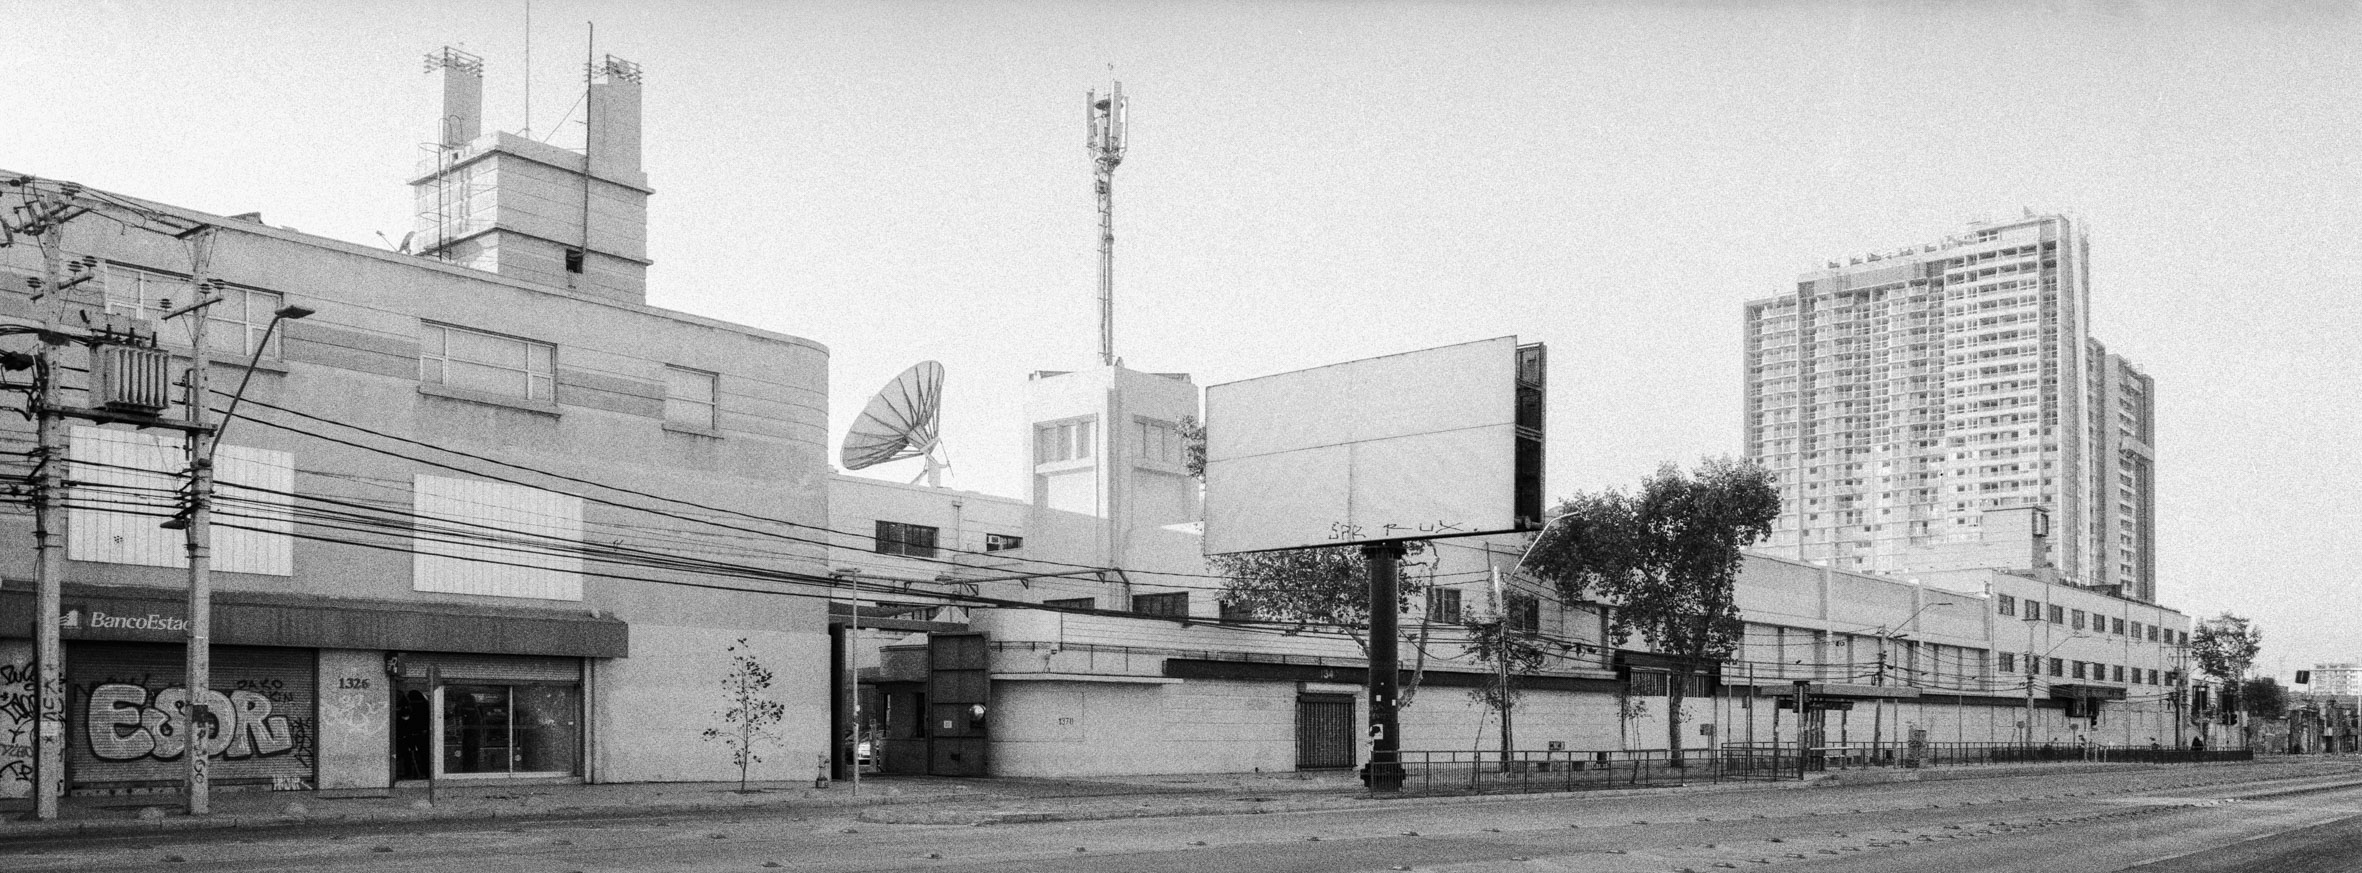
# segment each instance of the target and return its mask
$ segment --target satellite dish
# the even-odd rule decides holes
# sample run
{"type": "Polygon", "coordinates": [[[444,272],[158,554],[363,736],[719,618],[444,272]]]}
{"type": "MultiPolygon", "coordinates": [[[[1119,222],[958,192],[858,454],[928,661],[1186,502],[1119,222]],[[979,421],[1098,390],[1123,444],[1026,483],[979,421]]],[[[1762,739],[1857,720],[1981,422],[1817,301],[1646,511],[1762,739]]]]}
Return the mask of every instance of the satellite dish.
{"type": "Polygon", "coordinates": [[[942,447],[938,436],[941,388],[945,372],[941,363],[925,360],[900,373],[873,397],[845,435],[840,454],[842,465],[849,471],[920,456],[926,459],[925,469],[911,481],[926,480],[931,486],[940,487],[940,472],[951,465],[936,456],[942,447]]]}

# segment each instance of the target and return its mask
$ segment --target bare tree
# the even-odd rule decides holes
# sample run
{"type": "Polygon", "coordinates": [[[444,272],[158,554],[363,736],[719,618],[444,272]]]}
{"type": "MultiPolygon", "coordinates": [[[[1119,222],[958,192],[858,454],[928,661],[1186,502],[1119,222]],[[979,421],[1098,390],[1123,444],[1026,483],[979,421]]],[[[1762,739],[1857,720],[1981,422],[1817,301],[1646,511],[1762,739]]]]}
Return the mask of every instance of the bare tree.
{"type": "Polygon", "coordinates": [[[782,739],[777,727],[785,718],[785,704],[771,697],[769,690],[774,680],[773,672],[753,655],[747,639],[740,638],[726,650],[733,656],[732,665],[720,680],[728,706],[718,713],[722,723],[703,732],[703,740],[722,743],[731,752],[731,761],[740,769],[739,793],[747,792],[751,766],[762,761],[760,749],[763,745],[779,743],[782,739]]]}

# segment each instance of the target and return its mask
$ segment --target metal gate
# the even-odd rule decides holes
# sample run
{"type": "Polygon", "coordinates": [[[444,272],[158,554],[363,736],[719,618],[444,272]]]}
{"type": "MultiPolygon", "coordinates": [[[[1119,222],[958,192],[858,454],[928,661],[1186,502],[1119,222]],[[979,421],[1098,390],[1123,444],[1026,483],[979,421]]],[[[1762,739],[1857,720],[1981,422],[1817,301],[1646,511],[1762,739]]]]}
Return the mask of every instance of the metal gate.
{"type": "Polygon", "coordinates": [[[940,776],[989,776],[987,755],[989,739],[987,716],[989,703],[988,652],[985,635],[978,633],[952,634],[942,633],[929,635],[929,669],[925,699],[929,749],[928,774],[940,776]]]}
{"type": "Polygon", "coordinates": [[[1297,718],[1297,766],[1298,770],[1345,769],[1355,766],[1355,698],[1346,694],[1303,694],[1298,697],[1297,718]]]}
{"type": "MultiPolygon", "coordinates": [[[[74,643],[67,653],[66,679],[73,689],[68,765],[75,787],[134,787],[175,782],[183,777],[187,744],[184,647],[173,645],[126,643],[74,643]]],[[[210,774],[216,785],[267,785],[280,790],[308,790],[312,785],[317,750],[314,746],[317,673],[313,650],[217,646],[212,648],[211,687],[206,695],[210,726],[199,733],[207,754],[216,759],[210,774]]]]}

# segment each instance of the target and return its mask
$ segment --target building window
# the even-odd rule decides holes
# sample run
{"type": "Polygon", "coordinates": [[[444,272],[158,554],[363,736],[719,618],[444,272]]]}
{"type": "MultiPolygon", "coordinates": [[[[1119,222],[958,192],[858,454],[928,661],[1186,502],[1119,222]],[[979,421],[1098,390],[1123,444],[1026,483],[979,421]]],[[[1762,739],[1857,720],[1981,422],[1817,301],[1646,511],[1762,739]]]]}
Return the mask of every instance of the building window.
{"type": "Polygon", "coordinates": [[[2086,678],[2086,663],[2078,660],[2072,662],[2072,677],[2076,679],[2082,679],[2086,678]]]}
{"type": "Polygon", "coordinates": [[[1436,623],[1457,624],[1462,621],[1462,591],[1451,588],[1432,588],[1427,591],[1426,619],[1436,623]]]}
{"type": "Polygon", "coordinates": [[[1043,606],[1058,609],[1067,609],[1090,610],[1096,608],[1095,598],[1083,597],[1081,598],[1071,598],[1049,599],[1043,601],[1043,606]]]}
{"type": "Polygon", "coordinates": [[[1188,592],[1172,592],[1166,593],[1133,595],[1132,600],[1132,613],[1145,616],[1183,618],[1188,617],[1188,592]]]}
{"type": "Polygon", "coordinates": [[[2057,624],[2063,624],[2065,621],[2065,608],[2057,604],[2050,604],[2048,607],[2048,619],[2050,623],[2057,624]]]}
{"type": "Polygon", "coordinates": [[[422,381],[431,384],[539,401],[554,400],[554,346],[429,322],[422,330],[420,348],[422,381]]]}
{"type": "Polygon", "coordinates": [[[2110,621],[2110,630],[2111,634],[2120,636],[2125,634],[2125,620],[2118,618],[2112,618],[2110,621]]]}
{"type": "Polygon", "coordinates": [[[2048,672],[2051,677],[2064,677],[2064,659],[2054,657],[2049,659],[2048,666],[2048,672]]]}
{"type": "Polygon", "coordinates": [[[552,685],[455,685],[441,687],[443,702],[442,772],[447,774],[522,773],[571,775],[576,772],[580,742],[579,715],[582,710],[579,687],[552,685]]]}
{"type": "Polygon", "coordinates": [[[1092,457],[1093,433],[1093,421],[1089,419],[1078,419],[1059,423],[1038,425],[1036,429],[1036,463],[1044,463],[1087,459],[1092,457]]]}
{"type": "MultiPolygon", "coordinates": [[[[104,272],[105,311],[155,321],[159,343],[184,349],[190,347],[189,327],[196,315],[183,315],[169,323],[163,320],[164,314],[195,302],[195,294],[183,277],[112,265],[104,272]]],[[[275,312],[284,304],[283,296],[275,292],[224,285],[215,291],[219,301],[201,310],[206,321],[208,353],[244,358],[253,354],[275,312]]],[[[272,337],[273,347],[265,351],[265,357],[278,358],[277,337],[272,337]]]]}
{"type": "Polygon", "coordinates": [[[2043,604],[2038,601],[2027,599],[2025,603],[2024,618],[2029,621],[2041,621],[2043,616],[2043,604]]]}
{"type": "Polygon", "coordinates": [[[1136,423],[1139,437],[1139,449],[1142,459],[1172,464],[1182,464],[1181,438],[1173,424],[1139,419],[1136,423]]]}
{"type": "Polygon", "coordinates": [[[2086,613],[2082,610],[2071,610],[2071,620],[2070,625],[2073,630],[2081,630],[2085,628],[2086,624],[2086,613]]]}
{"type": "Polygon", "coordinates": [[[1009,534],[987,533],[985,537],[985,551],[994,552],[1021,548],[1023,544],[1023,537],[1009,534]]]}
{"type": "Polygon", "coordinates": [[[1997,599],[1997,614],[2004,616],[2016,616],[2016,599],[2009,595],[1999,595],[1997,599]]]}
{"type": "MultiPolygon", "coordinates": [[[[183,512],[188,460],[183,438],[76,424],[70,431],[66,527],[67,557],[73,560],[164,567],[187,567],[186,533],[158,527],[158,522],[183,512]]],[[[290,453],[223,444],[215,453],[216,498],[211,546],[213,570],[281,576],[292,576],[292,510],[294,475],[290,453]]]]}
{"type": "Polygon", "coordinates": [[[667,365],[665,369],[665,388],[664,415],[666,423],[705,430],[718,430],[718,374],[709,372],[667,365]]]}
{"type": "Polygon", "coordinates": [[[513,484],[421,475],[414,479],[414,591],[578,601],[583,599],[582,567],[583,499],[513,484]]]}
{"type": "Polygon", "coordinates": [[[2115,665],[2111,667],[2111,681],[2122,684],[2125,680],[2125,668],[2121,665],[2115,665]]]}
{"type": "Polygon", "coordinates": [[[935,527],[879,520],[875,525],[875,552],[882,554],[899,555],[923,558],[932,558],[936,556],[939,529],[935,527]]]}
{"type": "Polygon", "coordinates": [[[2016,669],[2016,656],[2012,653],[2005,652],[1997,654],[1997,664],[1998,672],[2005,674],[2015,673],[2016,669]]]}
{"type": "Polygon", "coordinates": [[[1511,631],[1529,636],[1538,635],[1540,631],[1540,617],[1539,600],[1533,595],[1524,593],[1512,592],[1506,595],[1506,626],[1511,631]]]}
{"type": "Polygon", "coordinates": [[[2129,623],[2130,635],[2135,641],[2141,639],[2143,631],[2143,627],[2141,623],[2135,621],[2129,623]]]}

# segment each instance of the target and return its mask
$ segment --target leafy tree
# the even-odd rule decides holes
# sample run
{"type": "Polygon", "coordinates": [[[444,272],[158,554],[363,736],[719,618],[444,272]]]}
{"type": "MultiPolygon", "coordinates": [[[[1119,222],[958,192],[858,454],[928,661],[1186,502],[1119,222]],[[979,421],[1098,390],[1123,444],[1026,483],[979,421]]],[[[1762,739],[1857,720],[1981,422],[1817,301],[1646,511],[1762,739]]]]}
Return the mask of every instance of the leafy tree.
{"type": "Polygon", "coordinates": [[[2257,718],[2272,719],[2284,717],[2288,711],[2289,696],[2286,688],[2280,685],[2275,678],[2267,676],[2249,679],[2239,684],[2238,699],[2243,709],[2257,718]]]}
{"type": "Polygon", "coordinates": [[[2255,628],[2248,619],[2224,611],[2218,617],[2199,621],[2197,632],[2192,636],[2191,649],[2201,672],[2223,683],[2222,687],[2232,687],[2251,667],[2260,650],[2263,636],[2260,628],[2255,628]]]}
{"type": "Polygon", "coordinates": [[[1504,603],[1497,597],[1488,596],[1490,610],[1466,615],[1462,623],[1469,637],[1465,649],[1485,670],[1485,682],[1468,692],[1471,700],[1494,711],[1498,715],[1501,734],[1500,755],[1505,773],[1509,765],[1513,746],[1513,708],[1523,693],[1516,687],[1516,676],[1540,670],[1547,656],[1546,651],[1535,637],[1516,627],[1513,605],[1504,603]]]}
{"type": "MultiPolygon", "coordinates": [[[[1333,628],[1344,633],[1368,656],[1369,599],[1367,570],[1358,545],[1212,556],[1207,560],[1215,571],[1225,577],[1218,598],[1228,613],[1293,624],[1295,631],[1310,627],[1333,628]]],[[[1398,562],[1396,615],[1408,611],[1415,599],[1422,598],[1429,585],[1411,574],[1414,563],[1398,562]]],[[[1409,706],[1423,671],[1428,624],[1423,620],[1417,632],[1402,634],[1418,650],[1412,680],[1400,689],[1398,707],[1409,706]]]]}
{"type": "Polygon", "coordinates": [[[1185,468],[1189,474],[1202,482],[1205,476],[1206,454],[1206,427],[1193,416],[1183,416],[1175,425],[1176,432],[1183,442],[1185,468]]]}
{"type": "MultiPolygon", "coordinates": [[[[1689,474],[1668,463],[1643,482],[1637,494],[1614,490],[1573,496],[1559,505],[1523,564],[1530,572],[1552,582],[1562,600],[1600,599],[1610,603],[1608,632],[1619,646],[1638,633],[1659,652],[1679,657],[1689,673],[1726,658],[1737,648],[1743,628],[1734,600],[1735,581],[1742,562],[1742,549],[1768,536],[1781,506],[1768,471],[1756,464],[1724,458],[1706,458],[1689,474]]],[[[1679,677],[1669,683],[1668,736],[1670,754],[1677,763],[1682,751],[1682,708],[1687,682],[1679,677]]]]}
{"type": "Polygon", "coordinates": [[[740,771],[740,793],[746,793],[751,766],[762,761],[760,749],[763,745],[780,743],[783,739],[777,728],[785,718],[786,704],[770,697],[769,690],[774,680],[774,673],[754,656],[746,638],[740,638],[726,650],[733,656],[732,665],[720,680],[728,707],[717,713],[723,724],[706,729],[701,736],[705,741],[722,743],[730,752],[732,761],[740,771]]]}

